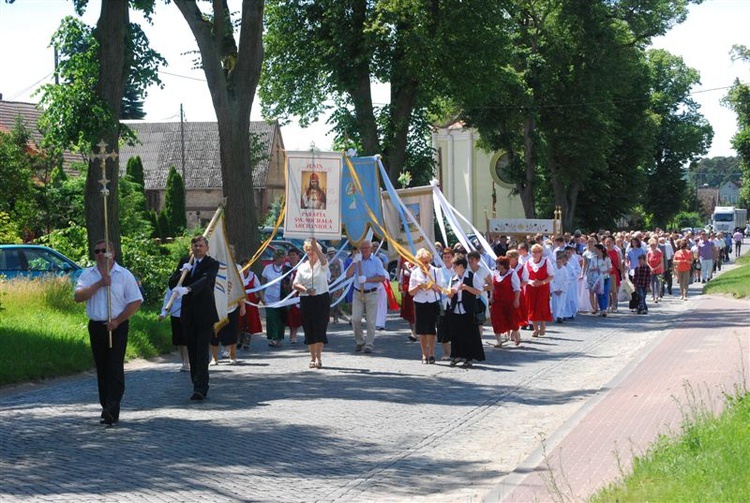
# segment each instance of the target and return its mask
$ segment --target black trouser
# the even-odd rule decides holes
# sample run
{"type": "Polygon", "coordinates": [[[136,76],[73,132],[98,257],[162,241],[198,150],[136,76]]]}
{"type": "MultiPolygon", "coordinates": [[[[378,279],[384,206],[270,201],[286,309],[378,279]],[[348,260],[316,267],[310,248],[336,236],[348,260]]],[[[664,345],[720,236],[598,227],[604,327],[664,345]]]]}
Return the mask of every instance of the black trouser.
{"type": "Polygon", "coordinates": [[[663,274],[663,280],[661,288],[661,297],[663,297],[666,289],[669,295],[672,295],[672,291],[673,277],[672,271],[673,263],[672,259],[666,260],[666,266],[665,270],[663,274]]]}
{"type": "Polygon", "coordinates": [[[107,411],[114,420],[119,420],[120,404],[125,389],[124,366],[124,359],[127,345],[128,331],[128,321],[118,326],[112,333],[112,348],[109,347],[109,336],[106,326],[106,322],[95,321],[91,320],[88,324],[91,348],[96,367],[99,401],[103,409],[102,418],[107,411]]]}
{"type": "Polygon", "coordinates": [[[198,392],[205,396],[207,395],[209,386],[209,348],[211,337],[213,333],[213,323],[207,324],[191,324],[184,325],[184,335],[188,351],[190,366],[191,379],[193,386],[193,391],[198,392]]]}

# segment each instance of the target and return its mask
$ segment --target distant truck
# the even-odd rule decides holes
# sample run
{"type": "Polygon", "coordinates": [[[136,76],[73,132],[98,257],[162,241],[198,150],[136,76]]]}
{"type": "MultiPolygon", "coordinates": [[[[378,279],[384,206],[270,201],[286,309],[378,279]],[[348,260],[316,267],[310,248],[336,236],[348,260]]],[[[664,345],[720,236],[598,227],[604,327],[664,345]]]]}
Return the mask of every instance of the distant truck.
{"type": "Polygon", "coordinates": [[[742,209],[731,206],[716,206],[712,216],[712,227],[715,232],[734,232],[734,230],[738,228],[743,229],[747,224],[747,209],[742,209]]]}

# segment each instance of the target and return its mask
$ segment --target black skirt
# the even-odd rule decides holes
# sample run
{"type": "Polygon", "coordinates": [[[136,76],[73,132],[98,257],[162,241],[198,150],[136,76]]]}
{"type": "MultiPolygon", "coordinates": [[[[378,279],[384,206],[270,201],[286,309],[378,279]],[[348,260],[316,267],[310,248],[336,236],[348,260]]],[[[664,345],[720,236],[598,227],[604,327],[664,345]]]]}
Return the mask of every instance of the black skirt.
{"type": "Polygon", "coordinates": [[[209,343],[213,346],[218,346],[220,342],[222,346],[227,346],[232,345],[237,343],[239,334],[239,308],[227,314],[228,322],[219,330],[218,334],[213,334],[209,343]]]}
{"type": "Polygon", "coordinates": [[[437,335],[437,321],[440,311],[438,302],[437,302],[425,303],[414,303],[415,311],[415,332],[419,335],[437,335]]]}
{"type": "Polygon", "coordinates": [[[484,361],[485,357],[481,335],[478,327],[475,322],[473,313],[460,314],[448,313],[447,316],[451,339],[451,358],[468,359],[478,361],[484,361]]]}
{"type": "Polygon", "coordinates": [[[302,326],[304,332],[306,345],[321,343],[327,344],[327,330],[330,314],[330,294],[327,292],[322,294],[311,296],[300,296],[300,307],[302,326]]]}

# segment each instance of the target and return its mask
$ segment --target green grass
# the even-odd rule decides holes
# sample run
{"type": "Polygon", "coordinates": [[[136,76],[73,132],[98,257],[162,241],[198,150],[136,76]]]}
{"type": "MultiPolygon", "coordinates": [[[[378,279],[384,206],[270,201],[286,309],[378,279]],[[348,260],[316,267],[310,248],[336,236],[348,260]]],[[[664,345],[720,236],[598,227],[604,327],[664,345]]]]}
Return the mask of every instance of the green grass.
{"type": "Polygon", "coordinates": [[[727,399],[727,406],[720,416],[701,412],[683,422],[682,433],[678,438],[663,436],[656,441],[645,455],[634,460],[632,473],[620,483],[614,484],[596,494],[590,501],[594,503],[621,502],[750,502],[750,393],[745,391],[727,399]]]}
{"type": "MultiPolygon", "coordinates": [[[[93,365],[87,329],[87,321],[84,304],[76,304],[73,300],[73,286],[66,280],[50,280],[42,281],[14,280],[0,282],[0,386],[8,384],[67,375],[90,369],[93,365]]],[[[153,357],[171,350],[171,338],[169,324],[157,322],[157,313],[141,310],[131,318],[126,359],[153,357]]]]}
{"type": "Polygon", "coordinates": [[[705,285],[705,292],[712,294],[718,293],[731,295],[735,298],[746,298],[750,297],[750,255],[745,255],[735,260],[738,267],[730,271],[723,273],[705,285]]]}

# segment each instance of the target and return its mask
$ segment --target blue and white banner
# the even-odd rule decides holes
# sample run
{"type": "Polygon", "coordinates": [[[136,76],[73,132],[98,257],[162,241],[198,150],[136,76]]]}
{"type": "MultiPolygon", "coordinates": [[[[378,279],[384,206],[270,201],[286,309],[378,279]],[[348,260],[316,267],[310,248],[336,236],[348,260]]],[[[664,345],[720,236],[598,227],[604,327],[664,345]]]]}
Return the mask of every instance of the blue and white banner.
{"type": "Polygon", "coordinates": [[[351,173],[346,165],[342,173],[342,202],[341,206],[342,220],[347,237],[351,242],[358,243],[365,238],[372,219],[382,223],[383,221],[380,196],[380,180],[378,166],[378,156],[352,157],[350,160],[362,189],[362,193],[358,190],[351,173]],[[368,208],[372,213],[368,212],[368,208]]]}

